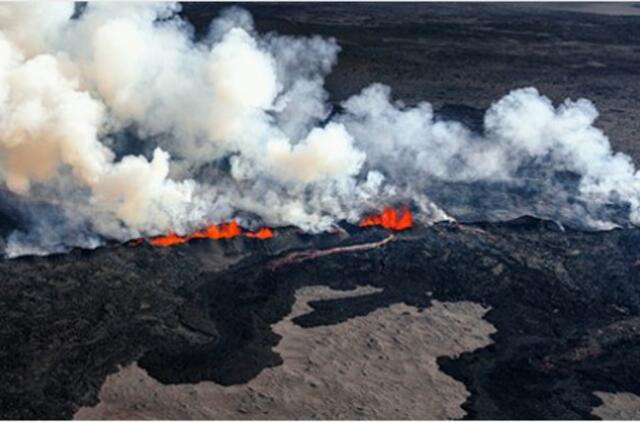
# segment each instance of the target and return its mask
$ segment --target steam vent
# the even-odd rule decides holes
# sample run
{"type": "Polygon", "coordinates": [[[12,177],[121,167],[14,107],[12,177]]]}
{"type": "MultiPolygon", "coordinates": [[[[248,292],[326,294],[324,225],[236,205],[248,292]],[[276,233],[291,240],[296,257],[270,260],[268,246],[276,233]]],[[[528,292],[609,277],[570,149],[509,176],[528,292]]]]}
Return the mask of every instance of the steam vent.
{"type": "Polygon", "coordinates": [[[633,3],[355,3],[74,2],[69,1],[0,2],[0,420],[507,420],[640,419],[640,149],[640,7],[633,3]]]}

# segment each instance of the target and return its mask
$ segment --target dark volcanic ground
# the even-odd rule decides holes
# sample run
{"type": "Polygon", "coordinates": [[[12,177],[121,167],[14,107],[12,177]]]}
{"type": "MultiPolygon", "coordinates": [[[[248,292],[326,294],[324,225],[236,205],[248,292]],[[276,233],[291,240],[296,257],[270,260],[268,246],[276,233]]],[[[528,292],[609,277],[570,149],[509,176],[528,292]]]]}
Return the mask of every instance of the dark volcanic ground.
{"type": "MultiPolygon", "coordinates": [[[[287,228],[270,240],[197,241],[168,249],[122,245],[55,256],[0,261],[3,293],[0,297],[0,418],[69,418],[81,406],[94,405],[105,376],[134,361],[161,383],[191,383],[207,380],[228,386],[249,381],[266,368],[282,364],[282,357],[272,350],[281,339],[270,327],[290,312],[297,288],[322,284],[341,290],[369,285],[383,289],[363,296],[312,302],[313,311],[293,319],[301,327],[332,325],[398,302],[427,309],[433,301],[474,301],[492,309],[483,317],[497,328],[490,346],[437,361],[443,371],[463,383],[471,395],[463,406],[470,418],[592,418],[591,410],[600,403],[593,391],[640,393],[640,231],[632,229],[595,233],[561,229],[554,223],[525,217],[509,223],[443,224],[404,231],[380,246],[313,257],[291,253],[325,250],[339,246],[375,244],[389,237],[387,230],[373,229],[310,237],[287,228]]],[[[336,37],[343,48],[338,64],[327,85],[337,101],[376,81],[391,85],[396,97],[411,102],[428,99],[438,107],[483,109],[513,88],[533,85],[558,102],[568,96],[591,98],[603,114],[598,123],[609,135],[615,148],[630,154],[640,163],[640,145],[633,140],[639,125],[637,69],[640,59],[640,17],[591,14],[520,5],[439,4],[303,4],[287,5],[249,4],[259,29],[294,34],[318,34],[336,37]]],[[[219,5],[187,4],[184,12],[201,30],[219,10],[219,5]]]]}
{"type": "Polygon", "coordinates": [[[191,383],[208,380],[227,385],[248,382],[263,369],[283,363],[279,355],[271,350],[281,340],[270,327],[290,312],[296,290],[304,286],[325,285],[341,290],[370,285],[383,291],[351,298],[312,302],[313,311],[292,321],[303,327],[334,324],[401,301],[423,309],[433,301],[474,301],[492,309],[484,318],[496,327],[492,345],[457,357],[438,360],[443,371],[464,383],[472,395],[463,407],[471,418],[587,418],[598,403],[593,391],[639,393],[640,285],[638,270],[640,230],[621,230],[599,233],[560,231],[555,223],[525,218],[510,223],[477,225],[439,224],[430,228],[415,227],[372,249],[341,252],[300,261],[285,258],[294,250],[312,251],[353,244],[369,244],[388,238],[386,230],[373,229],[316,237],[283,230],[272,240],[195,241],[187,245],[168,248],[122,246],[42,258],[22,258],[0,262],[3,285],[0,332],[2,372],[0,403],[1,418],[71,417],[77,406],[95,404],[99,387],[108,373],[135,360],[153,377],[164,383],[191,383]]]}

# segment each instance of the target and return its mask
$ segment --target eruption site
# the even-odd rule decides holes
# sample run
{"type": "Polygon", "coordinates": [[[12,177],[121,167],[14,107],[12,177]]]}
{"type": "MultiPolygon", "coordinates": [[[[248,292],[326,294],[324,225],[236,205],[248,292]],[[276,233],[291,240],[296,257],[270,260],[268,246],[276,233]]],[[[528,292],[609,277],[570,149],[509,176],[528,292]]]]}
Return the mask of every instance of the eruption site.
{"type": "Polygon", "coordinates": [[[410,228],[412,225],[412,216],[410,211],[407,207],[403,207],[399,214],[393,207],[385,207],[381,213],[364,217],[358,224],[361,227],[373,226],[377,225],[394,230],[402,230],[410,228]]]}
{"type": "Polygon", "coordinates": [[[192,239],[200,238],[219,239],[225,239],[240,236],[262,240],[273,237],[273,229],[266,227],[262,227],[255,231],[243,230],[234,219],[230,222],[217,224],[213,224],[204,229],[198,230],[188,235],[181,236],[174,233],[170,233],[166,235],[153,237],[148,242],[155,246],[168,246],[185,243],[192,239]]]}
{"type": "Polygon", "coordinates": [[[222,419],[361,420],[585,420],[608,414],[612,420],[640,411],[640,226],[640,176],[630,156],[612,150],[613,144],[640,158],[640,146],[631,135],[638,128],[640,9],[617,4],[576,6],[527,4],[309,3],[250,4],[258,24],[246,10],[218,3],[74,2],[55,1],[0,3],[0,363],[0,420],[218,420],[222,419]],[[577,92],[597,99],[604,115],[602,120],[588,98],[560,100],[577,92]],[[617,135],[611,144],[600,124],[617,135]],[[515,87],[524,81],[546,88],[515,87]]]}
{"type": "Polygon", "coordinates": [[[105,3],[40,2],[0,4],[0,202],[16,221],[15,227],[2,229],[0,247],[8,257],[65,251],[72,247],[94,248],[110,240],[146,238],[159,247],[198,238],[225,238],[240,235],[262,239],[272,236],[271,228],[294,226],[311,233],[325,232],[341,221],[361,226],[378,225],[397,230],[443,220],[499,220],[528,214],[591,229],[603,229],[640,223],[640,178],[629,156],[613,151],[606,136],[594,124],[599,114],[589,99],[568,100],[557,106],[533,87],[515,89],[486,110],[480,131],[443,117],[427,101],[409,105],[392,98],[390,87],[375,83],[339,104],[332,104],[323,82],[336,63],[341,49],[335,39],[258,33],[247,10],[230,6],[211,22],[208,33],[200,37],[180,14],[181,5],[172,3],[109,4],[105,3]],[[383,207],[397,203],[410,204],[413,213],[383,207]],[[379,216],[367,216],[368,211],[385,209],[379,216]]]}
{"type": "MultiPolygon", "coordinates": [[[[218,224],[213,224],[204,229],[194,231],[193,233],[186,235],[178,235],[172,232],[165,235],[156,236],[149,239],[149,243],[155,246],[165,247],[185,243],[193,239],[226,239],[238,236],[243,236],[254,239],[263,240],[273,237],[274,233],[273,229],[266,227],[261,227],[254,231],[244,229],[239,226],[236,220],[218,224]]],[[[362,227],[375,226],[379,226],[396,231],[406,230],[412,226],[412,216],[408,207],[403,207],[399,213],[393,207],[385,207],[381,213],[367,216],[359,221],[358,226],[362,227]]],[[[133,242],[138,245],[141,242],[133,242]]]]}

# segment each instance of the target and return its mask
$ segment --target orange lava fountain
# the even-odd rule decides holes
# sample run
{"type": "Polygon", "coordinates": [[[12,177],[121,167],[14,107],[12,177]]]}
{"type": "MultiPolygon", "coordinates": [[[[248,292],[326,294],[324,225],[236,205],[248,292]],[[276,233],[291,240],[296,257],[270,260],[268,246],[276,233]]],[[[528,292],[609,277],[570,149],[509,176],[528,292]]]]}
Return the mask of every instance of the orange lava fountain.
{"type": "Polygon", "coordinates": [[[408,207],[404,207],[398,212],[393,207],[385,207],[381,213],[368,216],[363,218],[358,224],[360,227],[375,226],[379,226],[398,231],[407,229],[412,226],[412,215],[408,207]]]}
{"type": "MultiPolygon", "coordinates": [[[[255,231],[246,230],[240,227],[236,220],[231,221],[218,224],[213,224],[203,229],[197,230],[190,234],[186,235],[179,235],[173,232],[160,236],[153,237],[147,240],[152,246],[166,247],[178,244],[182,244],[194,239],[226,239],[238,236],[243,236],[254,239],[263,240],[273,237],[274,232],[271,228],[263,227],[255,231]]],[[[389,229],[398,231],[407,229],[412,226],[412,215],[408,207],[404,207],[399,211],[392,207],[385,207],[380,214],[375,214],[364,217],[358,224],[360,227],[375,226],[381,226],[389,229]]],[[[141,239],[133,239],[130,244],[136,245],[143,241],[141,239]]]]}
{"type": "Polygon", "coordinates": [[[203,229],[197,230],[191,234],[182,236],[175,233],[168,233],[167,235],[157,236],[149,239],[149,243],[155,246],[167,247],[172,245],[185,243],[192,239],[202,238],[219,239],[227,239],[242,235],[249,238],[264,240],[273,236],[273,231],[269,228],[265,227],[261,228],[256,231],[243,230],[234,219],[233,221],[217,224],[213,224],[203,229]]]}
{"type": "Polygon", "coordinates": [[[267,227],[263,227],[253,232],[252,231],[248,231],[244,233],[245,236],[250,238],[263,239],[271,238],[273,235],[273,230],[267,227]]]}

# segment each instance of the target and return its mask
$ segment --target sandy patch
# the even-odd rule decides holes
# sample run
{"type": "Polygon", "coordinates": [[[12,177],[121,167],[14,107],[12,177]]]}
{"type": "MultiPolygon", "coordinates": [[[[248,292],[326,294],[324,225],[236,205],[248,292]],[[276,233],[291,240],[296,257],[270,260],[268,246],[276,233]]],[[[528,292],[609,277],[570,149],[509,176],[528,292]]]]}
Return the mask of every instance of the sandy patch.
{"type": "Polygon", "coordinates": [[[272,328],[283,337],[276,350],[283,356],[284,365],[265,370],[247,384],[227,387],[210,382],[203,382],[193,385],[162,385],[134,364],[107,378],[100,392],[100,403],[94,408],[82,408],[75,414],[75,419],[297,419],[304,418],[340,419],[385,418],[449,419],[462,417],[466,413],[459,407],[469,395],[464,385],[441,372],[436,362],[437,356],[453,356],[485,346],[491,342],[489,336],[496,329],[482,318],[487,309],[471,302],[437,303],[422,313],[415,308],[400,304],[377,310],[364,317],[357,317],[340,324],[304,329],[292,323],[292,318],[310,311],[307,301],[375,292],[373,288],[362,288],[354,292],[337,292],[325,287],[308,287],[297,291],[297,300],[290,315],[272,328]]]}
{"type": "Polygon", "coordinates": [[[592,414],[606,420],[636,420],[640,419],[640,396],[630,393],[617,393],[595,392],[593,393],[603,401],[603,404],[593,409],[592,414]]]}

